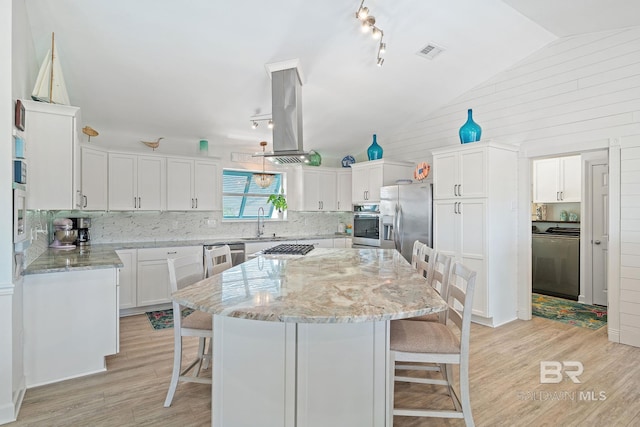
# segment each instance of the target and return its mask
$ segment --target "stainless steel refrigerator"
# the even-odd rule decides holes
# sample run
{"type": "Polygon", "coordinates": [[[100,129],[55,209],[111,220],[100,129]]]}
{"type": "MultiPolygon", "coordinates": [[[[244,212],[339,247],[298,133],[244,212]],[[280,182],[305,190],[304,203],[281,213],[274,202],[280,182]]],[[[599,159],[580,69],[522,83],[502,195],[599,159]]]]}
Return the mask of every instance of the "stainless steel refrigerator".
{"type": "Polygon", "coordinates": [[[412,251],[415,240],[419,240],[433,248],[433,215],[432,180],[426,180],[413,184],[385,186],[381,188],[381,197],[380,212],[382,216],[382,248],[395,248],[402,254],[404,258],[411,262],[412,251]]]}

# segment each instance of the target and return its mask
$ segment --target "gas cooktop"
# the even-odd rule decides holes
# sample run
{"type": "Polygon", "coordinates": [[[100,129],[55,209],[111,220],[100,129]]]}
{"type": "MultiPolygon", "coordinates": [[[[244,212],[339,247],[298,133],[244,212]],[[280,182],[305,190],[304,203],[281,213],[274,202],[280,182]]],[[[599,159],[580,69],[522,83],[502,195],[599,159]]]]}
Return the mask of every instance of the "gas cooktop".
{"type": "Polygon", "coordinates": [[[268,254],[291,255],[304,255],[314,249],[314,245],[298,244],[281,244],[276,246],[263,250],[263,254],[268,254]]]}

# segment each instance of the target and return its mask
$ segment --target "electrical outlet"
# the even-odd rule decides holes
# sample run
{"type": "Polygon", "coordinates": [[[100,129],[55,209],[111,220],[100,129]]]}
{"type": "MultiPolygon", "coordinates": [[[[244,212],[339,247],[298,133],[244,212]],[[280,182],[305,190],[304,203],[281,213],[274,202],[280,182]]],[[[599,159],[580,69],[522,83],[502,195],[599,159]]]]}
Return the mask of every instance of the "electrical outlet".
{"type": "Polygon", "coordinates": [[[207,218],[206,221],[206,226],[209,228],[213,228],[217,227],[217,221],[218,220],[214,219],[207,218]]]}

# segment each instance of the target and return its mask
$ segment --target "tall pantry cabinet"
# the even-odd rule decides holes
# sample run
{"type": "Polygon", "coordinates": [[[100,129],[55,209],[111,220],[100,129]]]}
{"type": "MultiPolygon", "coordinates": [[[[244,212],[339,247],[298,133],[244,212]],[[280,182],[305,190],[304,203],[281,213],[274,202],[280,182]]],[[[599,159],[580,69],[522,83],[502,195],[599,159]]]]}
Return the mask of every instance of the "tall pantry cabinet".
{"type": "Polygon", "coordinates": [[[473,317],[476,322],[495,327],[517,318],[517,175],[517,147],[481,141],[472,143],[433,150],[434,220],[434,248],[462,263],[477,273],[473,307],[473,317]]]}

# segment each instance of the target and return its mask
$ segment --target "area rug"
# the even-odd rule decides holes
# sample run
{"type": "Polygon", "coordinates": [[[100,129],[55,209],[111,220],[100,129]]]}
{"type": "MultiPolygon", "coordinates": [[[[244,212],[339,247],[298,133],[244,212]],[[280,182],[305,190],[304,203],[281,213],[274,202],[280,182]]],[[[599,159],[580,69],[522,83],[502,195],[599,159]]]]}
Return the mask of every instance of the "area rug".
{"type": "Polygon", "coordinates": [[[605,307],[582,304],[574,301],[543,295],[532,293],[532,314],[536,316],[545,318],[576,326],[592,329],[598,329],[607,324],[607,311],[605,307]]]}
{"type": "MultiPolygon", "coordinates": [[[[168,308],[167,310],[163,310],[147,312],[146,313],[151,325],[154,330],[159,330],[164,329],[173,328],[173,310],[168,308]]],[[[182,312],[182,316],[183,318],[192,313],[193,309],[185,308],[182,312]]]]}

